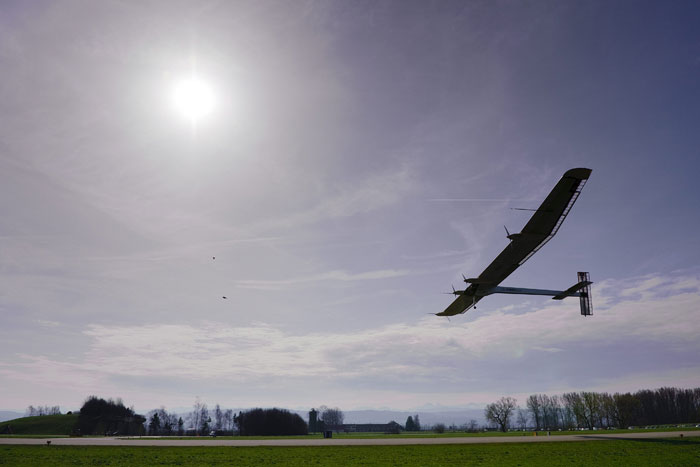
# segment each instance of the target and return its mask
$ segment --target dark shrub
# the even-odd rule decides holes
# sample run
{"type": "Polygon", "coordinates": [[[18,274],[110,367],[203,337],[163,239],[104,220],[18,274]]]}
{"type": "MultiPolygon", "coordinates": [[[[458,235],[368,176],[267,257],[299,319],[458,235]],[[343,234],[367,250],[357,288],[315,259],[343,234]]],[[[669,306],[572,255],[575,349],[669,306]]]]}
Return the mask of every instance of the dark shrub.
{"type": "Polygon", "coordinates": [[[282,409],[265,409],[257,408],[244,412],[240,412],[236,418],[236,422],[239,428],[240,435],[245,436],[264,436],[287,435],[304,435],[308,434],[308,427],[304,420],[298,415],[282,409]]]}
{"type": "Polygon", "coordinates": [[[85,402],[80,410],[76,427],[78,433],[82,435],[98,434],[99,435],[107,434],[114,435],[139,435],[143,433],[143,425],[146,418],[141,415],[136,414],[130,409],[125,407],[121,401],[106,400],[95,396],[90,396],[85,402]]]}

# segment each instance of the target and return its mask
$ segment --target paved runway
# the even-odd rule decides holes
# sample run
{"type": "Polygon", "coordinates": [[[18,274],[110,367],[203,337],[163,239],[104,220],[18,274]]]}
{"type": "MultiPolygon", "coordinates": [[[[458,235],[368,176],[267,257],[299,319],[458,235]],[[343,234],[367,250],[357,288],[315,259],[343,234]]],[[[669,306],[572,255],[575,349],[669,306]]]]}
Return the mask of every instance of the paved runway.
{"type": "Polygon", "coordinates": [[[241,440],[206,438],[178,440],[151,439],[147,437],[137,438],[13,438],[0,438],[0,444],[44,445],[51,440],[51,445],[104,446],[221,446],[241,447],[262,446],[331,446],[408,445],[465,444],[499,443],[583,441],[625,439],[676,438],[694,436],[700,436],[700,431],[674,431],[672,432],[657,432],[573,435],[535,436],[531,435],[515,436],[467,437],[419,438],[381,438],[359,439],[345,438],[323,439],[316,438],[306,439],[283,439],[241,440]]]}

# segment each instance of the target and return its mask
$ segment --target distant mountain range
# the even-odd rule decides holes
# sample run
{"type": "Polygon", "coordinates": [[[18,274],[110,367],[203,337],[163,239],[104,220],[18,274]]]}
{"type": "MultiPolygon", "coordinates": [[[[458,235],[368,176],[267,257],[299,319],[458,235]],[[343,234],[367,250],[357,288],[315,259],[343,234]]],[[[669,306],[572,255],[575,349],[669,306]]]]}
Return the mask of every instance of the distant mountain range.
{"type": "MultiPolygon", "coordinates": [[[[404,426],[409,416],[419,415],[420,423],[423,428],[427,428],[436,424],[442,423],[449,427],[450,425],[460,426],[468,424],[473,419],[480,425],[485,424],[484,409],[445,409],[438,411],[424,411],[420,410],[414,411],[372,410],[343,411],[345,418],[345,423],[387,423],[393,420],[404,426]]],[[[305,419],[308,418],[308,414],[301,414],[305,419]]]]}
{"type": "Polygon", "coordinates": [[[0,411],[0,422],[4,421],[11,420],[25,416],[24,415],[24,413],[20,412],[10,411],[0,411]]]}

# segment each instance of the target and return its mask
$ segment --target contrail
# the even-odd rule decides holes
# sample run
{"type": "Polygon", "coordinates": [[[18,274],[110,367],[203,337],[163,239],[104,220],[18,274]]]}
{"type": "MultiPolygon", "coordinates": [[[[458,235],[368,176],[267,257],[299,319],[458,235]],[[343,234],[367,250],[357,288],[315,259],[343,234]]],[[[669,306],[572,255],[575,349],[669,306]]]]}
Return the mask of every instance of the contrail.
{"type": "Polygon", "coordinates": [[[491,202],[495,202],[512,201],[509,199],[483,198],[431,198],[427,201],[449,202],[454,201],[477,202],[484,202],[482,201],[491,202]]]}

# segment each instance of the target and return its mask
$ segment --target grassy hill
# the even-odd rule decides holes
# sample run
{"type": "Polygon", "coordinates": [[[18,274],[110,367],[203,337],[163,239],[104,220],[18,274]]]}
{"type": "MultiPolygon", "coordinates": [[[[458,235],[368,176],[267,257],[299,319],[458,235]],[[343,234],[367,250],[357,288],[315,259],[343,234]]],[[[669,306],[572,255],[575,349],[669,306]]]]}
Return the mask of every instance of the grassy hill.
{"type": "Polygon", "coordinates": [[[52,415],[25,417],[7,421],[0,423],[0,434],[47,435],[69,435],[78,419],[78,414],[64,414],[60,415],[52,415]]]}

